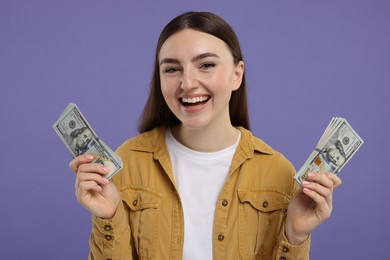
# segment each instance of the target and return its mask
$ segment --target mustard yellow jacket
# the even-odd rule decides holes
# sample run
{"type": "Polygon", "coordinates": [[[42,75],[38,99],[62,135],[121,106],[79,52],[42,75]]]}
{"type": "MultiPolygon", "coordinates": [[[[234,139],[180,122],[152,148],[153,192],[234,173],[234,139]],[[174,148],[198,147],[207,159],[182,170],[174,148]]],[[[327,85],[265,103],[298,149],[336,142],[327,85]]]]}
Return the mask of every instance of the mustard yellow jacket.
{"type": "MultiPolygon", "coordinates": [[[[109,220],[93,217],[89,259],[146,259],[171,260],[182,259],[184,228],[183,211],[168,152],[165,143],[165,128],[161,127],[128,140],[118,148],[117,152],[124,162],[124,169],[112,179],[119,191],[122,200],[113,218],[109,220]]],[[[213,260],[262,259],[309,259],[310,238],[298,247],[289,244],[284,234],[284,224],[288,204],[297,188],[293,178],[295,171],[293,166],[281,153],[277,152],[258,138],[252,136],[251,132],[240,127],[242,137],[233,158],[230,171],[217,201],[213,229],[213,260]]]]}

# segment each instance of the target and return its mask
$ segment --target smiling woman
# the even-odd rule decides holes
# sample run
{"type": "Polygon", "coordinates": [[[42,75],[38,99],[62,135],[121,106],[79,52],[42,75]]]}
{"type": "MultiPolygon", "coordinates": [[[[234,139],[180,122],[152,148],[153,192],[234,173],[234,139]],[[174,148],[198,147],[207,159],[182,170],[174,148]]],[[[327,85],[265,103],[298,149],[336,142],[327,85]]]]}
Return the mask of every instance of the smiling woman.
{"type": "MultiPolygon", "coordinates": [[[[222,19],[210,13],[203,13],[203,15],[190,14],[178,16],[174,19],[165,27],[161,33],[156,47],[155,58],[155,65],[151,84],[150,93],[140,120],[139,129],[140,133],[152,130],[156,127],[163,125],[173,126],[181,123],[169,108],[162,95],[160,77],[163,73],[161,67],[165,62],[175,66],[166,68],[170,72],[178,73],[177,70],[183,69],[176,65],[181,61],[174,57],[162,57],[160,51],[167,39],[184,30],[193,30],[200,34],[202,32],[210,37],[214,35],[214,40],[220,40],[230,52],[230,57],[235,65],[243,61],[241,48],[236,35],[230,26],[222,19]]],[[[233,126],[241,126],[250,129],[247,103],[245,74],[243,73],[241,80],[241,85],[238,90],[231,93],[231,98],[229,104],[230,119],[233,126]]],[[[205,51],[206,52],[199,52],[191,58],[193,63],[208,57],[218,59],[217,53],[205,51]]],[[[207,70],[213,67],[215,63],[203,63],[199,69],[207,70]]],[[[184,41],[179,47],[184,46],[184,41]]]]}
{"type": "MultiPolygon", "coordinates": [[[[230,136],[224,136],[220,141],[226,141],[226,144],[220,143],[220,145],[226,147],[232,144],[236,139],[237,132],[230,122],[229,107],[229,103],[232,93],[240,87],[244,70],[243,60],[236,64],[234,63],[231,52],[223,41],[209,34],[190,29],[184,29],[174,34],[165,41],[160,50],[160,74],[161,90],[164,98],[169,108],[180,122],[181,131],[192,131],[193,129],[206,128],[214,131],[221,127],[225,128],[225,133],[230,133],[230,136]],[[191,106],[187,106],[183,104],[182,100],[191,100],[191,106]],[[198,100],[207,101],[192,103],[198,100]]],[[[186,141],[180,140],[185,143],[186,141]]]]}
{"type": "Polygon", "coordinates": [[[211,13],[201,12],[189,12],[176,17],[163,29],[157,45],[154,72],[148,99],[140,121],[140,134],[121,145],[117,151],[124,163],[124,169],[109,182],[104,177],[108,170],[104,165],[92,163],[93,156],[85,154],[71,161],[70,166],[76,174],[76,195],[79,203],[93,214],[93,228],[90,240],[90,259],[284,259],[309,259],[310,233],[331,215],[332,207],[332,192],[341,182],[337,176],[325,173],[309,174],[301,189],[293,180],[294,169],[291,163],[280,153],[274,150],[250,132],[246,97],[245,68],[237,38],[230,26],[221,18],[211,13]]]}

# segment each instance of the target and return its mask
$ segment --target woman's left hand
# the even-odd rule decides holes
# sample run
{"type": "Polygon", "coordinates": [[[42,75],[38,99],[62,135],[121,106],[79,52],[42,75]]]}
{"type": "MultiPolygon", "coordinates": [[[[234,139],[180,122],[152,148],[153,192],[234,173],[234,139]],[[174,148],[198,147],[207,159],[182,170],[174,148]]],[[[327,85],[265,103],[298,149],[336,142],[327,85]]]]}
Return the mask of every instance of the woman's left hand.
{"type": "Polygon", "coordinates": [[[341,184],[340,178],[331,173],[309,173],[307,178],[308,179],[302,182],[302,186],[296,193],[294,197],[288,206],[286,224],[286,235],[289,242],[293,245],[299,245],[305,241],[310,233],[322,223],[331,216],[332,208],[332,196],[334,188],[335,188],[341,184]]]}

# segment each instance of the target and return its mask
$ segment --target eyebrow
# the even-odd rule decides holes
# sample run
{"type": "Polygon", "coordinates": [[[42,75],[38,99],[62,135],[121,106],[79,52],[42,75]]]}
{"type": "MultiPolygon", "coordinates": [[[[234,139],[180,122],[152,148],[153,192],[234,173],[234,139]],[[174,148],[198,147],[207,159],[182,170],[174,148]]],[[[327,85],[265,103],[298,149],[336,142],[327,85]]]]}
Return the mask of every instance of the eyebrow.
{"type": "MultiPolygon", "coordinates": [[[[191,59],[191,62],[196,62],[202,59],[210,57],[220,58],[221,57],[214,53],[206,52],[208,53],[203,53],[196,56],[191,59]]],[[[159,65],[161,65],[165,63],[180,63],[178,59],[170,58],[165,58],[161,61],[160,61],[159,65]]]]}

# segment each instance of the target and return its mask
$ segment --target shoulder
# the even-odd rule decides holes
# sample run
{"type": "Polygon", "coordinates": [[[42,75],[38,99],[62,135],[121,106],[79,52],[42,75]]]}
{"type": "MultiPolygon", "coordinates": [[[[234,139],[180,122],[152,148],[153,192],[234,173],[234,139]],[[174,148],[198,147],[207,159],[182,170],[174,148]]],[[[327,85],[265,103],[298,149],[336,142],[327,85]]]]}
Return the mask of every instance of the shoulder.
{"type": "Polygon", "coordinates": [[[250,155],[256,156],[257,154],[260,155],[266,155],[266,157],[287,162],[289,163],[289,162],[284,156],[282,153],[274,149],[268,144],[264,141],[258,137],[254,136],[251,131],[241,127],[238,128],[241,132],[242,136],[241,140],[240,145],[243,150],[250,155]]]}
{"type": "MultiPolygon", "coordinates": [[[[159,167],[158,159],[162,157],[166,158],[167,154],[165,151],[165,128],[157,128],[148,132],[142,133],[127,140],[123,144],[119,146],[116,152],[122,160],[124,166],[121,172],[114,176],[113,181],[117,187],[121,189],[133,184],[142,185],[143,180],[148,180],[151,172],[155,173],[161,170],[159,167]]],[[[156,173],[154,178],[159,175],[156,173]]]]}
{"type": "Polygon", "coordinates": [[[251,175],[255,179],[260,179],[263,185],[277,187],[284,186],[282,190],[291,191],[293,184],[293,177],[295,173],[295,168],[291,162],[280,152],[274,149],[268,144],[261,139],[255,136],[253,136],[251,132],[245,129],[240,128],[242,135],[242,139],[240,143],[240,149],[239,153],[245,154],[247,158],[244,163],[246,166],[242,168],[246,170],[247,174],[251,175]]]}
{"type": "Polygon", "coordinates": [[[154,152],[160,148],[165,145],[165,135],[166,127],[159,127],[147,132],[142,133],[127,140],[122,144],[118,148],[116,153],[121,154],[127,153],[131,151],[148,152],[154,152]]]}

